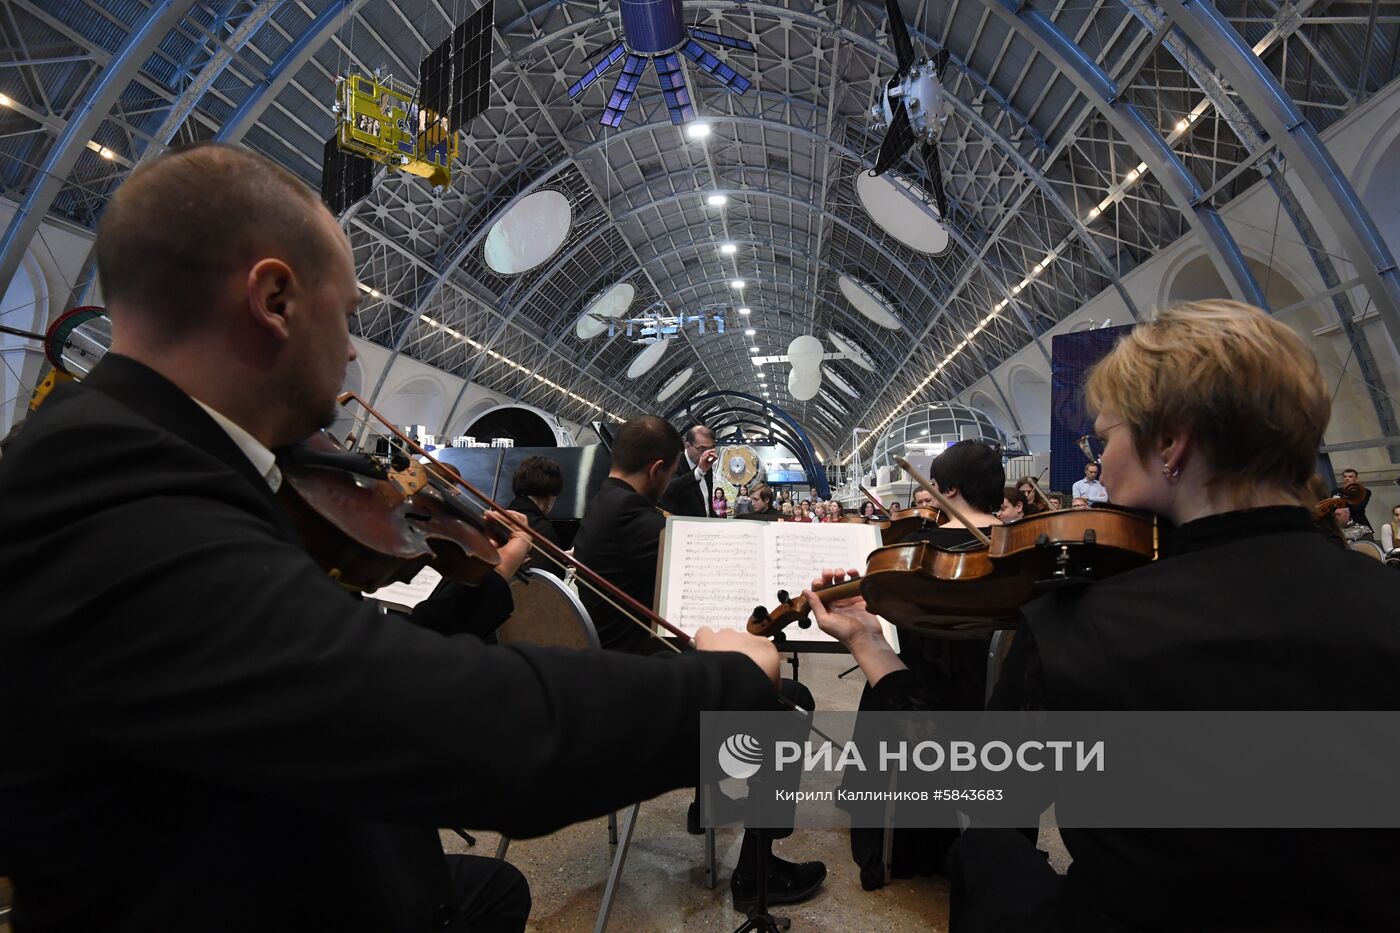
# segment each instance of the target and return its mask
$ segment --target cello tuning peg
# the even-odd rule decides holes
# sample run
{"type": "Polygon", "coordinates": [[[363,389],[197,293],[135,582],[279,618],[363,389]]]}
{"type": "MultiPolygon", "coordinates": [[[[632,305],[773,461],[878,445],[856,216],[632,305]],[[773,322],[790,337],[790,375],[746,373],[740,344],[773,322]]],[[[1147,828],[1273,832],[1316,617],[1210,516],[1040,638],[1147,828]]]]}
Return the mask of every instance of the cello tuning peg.
{"type": "Polygon", "coordinates": [[[770,617],[768,610],[763,605],[756,606],[751,616],[751,621],[758,623],[763,623],[768,621],[770,617]]]}
{"type": "Polygon", "coordinates": [[[780,603],[787,603],[791,601],[791,598],[787,590],[779,590],[777,593],[777,598],[780,603]]]}

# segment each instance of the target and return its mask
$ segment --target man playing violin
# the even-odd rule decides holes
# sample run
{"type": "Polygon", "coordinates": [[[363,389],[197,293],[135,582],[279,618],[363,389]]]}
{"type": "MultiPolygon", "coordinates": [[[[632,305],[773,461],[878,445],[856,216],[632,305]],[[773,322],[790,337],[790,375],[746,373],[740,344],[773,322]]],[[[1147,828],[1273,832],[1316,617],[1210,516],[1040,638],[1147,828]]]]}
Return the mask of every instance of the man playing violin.
{"type": "Polygon", "coordinates": [[[468,826],[533,837],[697,781],[700,710],[773,708],[779,661],[772,644],[737,632],[697,634],[697,652],[669,659],[496,646],[386,618],[337,584],[305,553],[273,494],[283,478],[272,450],[301,441],[333,421],[347,363],[356,356],[347,329],[360,297],[350,245],[334,219],[299,180],[263,157],[232,147],[209,145],[171,151],[138,167],[107,205],[96,240],[98,267],[113,329],[112,350],[82,383],[61,386],[29,420],[0,464],[0,571],[13,603],[0,624],[0,858],[14,882],[16,927],[58,931],[523,930],[530,899],[522,875],[498,860],[443,856],[436,827],[468,826]]]}
{"type": "MultiPolygon", "coordinates": [[[[1314,524],[1309,483],[1330,411],[1329,393],[1313,356],[1294,332],[1260,310],[1231,301],[1203,301],[1176,307],[1139,326],[1090,372],[1086,393],[1117,504],[1153,512],[1175,527],[1159,560],[1096,583],[1040,597],[1023,607],[1022,621],[992,701],[998,708],[1083,710],[1400,710],[1400,632],[1378,608],[1400,601],[1400,583],[1388,568],[1331,546],[1314,524]]],[[[1400,929],[1400,836],[1394,830],[1151,830],[1074,827],[1072,813],[1060,806],[1061,834],[1074,863],[1061,879],[1023,836],[1011,831],[971,830],[951,850],[953,931],[1022,930],[1342,931],[1400,929]]],[[[934,708],[921,681],[872,633],[873,619],[854,601],[815,613],[819,625],[849,646],[878,693],[900,708],[934,708]]]]}

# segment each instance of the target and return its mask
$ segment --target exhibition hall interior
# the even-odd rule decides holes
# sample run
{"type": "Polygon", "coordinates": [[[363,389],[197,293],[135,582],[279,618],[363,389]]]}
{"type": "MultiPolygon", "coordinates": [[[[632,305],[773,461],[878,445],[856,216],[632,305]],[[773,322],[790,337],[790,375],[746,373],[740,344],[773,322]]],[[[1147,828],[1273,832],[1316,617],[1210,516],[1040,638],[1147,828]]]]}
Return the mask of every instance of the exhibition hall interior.
{"type": "MultiPolygon", "coordinates": [[[[1343,621],[1388,619],[1400,594],[1400,0],[5,0],[0,6],[0,930],[1201,930],[1390,929],[1364,868],[1316,874],[1340,844],[1318,835],[1263,847],[1305,854],[1258,873],[1080,827],[1047,806],[1014,856],[989,848],[973,855],[977,816],[917,827],[807,824],[761,826],[723,812],[735,792],[702,779],[701,710],[753,709],[754,665],[779,685],[775,709],[980,710],[1012,679],[1035,685],[1020,708],[1400,710],[1393,636],[1343,621]],[[1155,613],[1198,580],[1188,615],[1222,625],[1220,565],[1279,626],[1197,639],[1155,613]],[[1288,926],[1297,884],[1366,908],[1288,926]],[[1326,633],[1292,640],[1288,586],[1308,579],[1326,633]],[[977,873],[1005,855],[1041,872],[990,888],[977,873]],[[1285,665],[1315,659],[1317,692],[1290,695],[1285,665]],[[1152,693],[1153,684],[1252,684],[1250,692],[1152,693]],[[1153,904],[1200,891],[1199,926],[1153,904]],[[1159,626],[1181,642],[1135,636],[1104,619],[1159,626]]],[[[1400,844],[1332,864],[1387,865],[1400,844]]]]}

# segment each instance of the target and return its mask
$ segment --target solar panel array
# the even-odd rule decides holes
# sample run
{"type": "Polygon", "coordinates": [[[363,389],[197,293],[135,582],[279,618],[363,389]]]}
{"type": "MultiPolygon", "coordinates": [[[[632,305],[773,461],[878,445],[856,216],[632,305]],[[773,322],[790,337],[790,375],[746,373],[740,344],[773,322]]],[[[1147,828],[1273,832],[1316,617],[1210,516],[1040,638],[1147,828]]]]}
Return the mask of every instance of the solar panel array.
{"type": "Polygon", "coordinates": [[[600,120],[601,124],[615,128],[619,127],[648,63],[648,58],[629,53],[600,120]]]}
{"type": "Polygon", "coordinates": [[[713,77],[729,90],[742,94],[750,88],[751,82],[698,43],[692,38],[681,49],[682,53],[691,60],[703,71],[713,77]]]}
{"type": "Polygon", "coordinates": [[[756,47],[749,41],[697,28],[691,28],[689,31],[692,36],[703,41],[720,46],[754,52],[756,47]]]}
{"type": "Polygon", "coordinates": [[[570,99],[574,99],[601,77],[619,60],[626,54],[626,49],[622,41],[618,41],[595,60],[591,69],[568,89],[568,95],[570,99]]]}
{"type": "Polygon", "coordinates": [[[455,132],[464,128],[478,115],[487,109],[489,100],[494,0],[488,0],[478,11],[454,29],[450,36],[421,62],[419,68],[419,99],[423,108],[447,117],[449,132],[455,132]]]}
{"type": "Polygon", "coordinates": [[[686,83],[679,57],[674,53],[666,53],[656,57],[654,60],[659,80],[672,123],[677,125],[689,122],[695,119],[695,113],[686,83]]]}
{"type": "Polygon", "coordinates": [[[323,169],[321,183],[321,197],[333,214],[339,216],[347,208],[370,193],[376,166],[372,161],[342,150],[338,146],[337,137],[333,135],[325,144],[323,154],[323,169]]]}

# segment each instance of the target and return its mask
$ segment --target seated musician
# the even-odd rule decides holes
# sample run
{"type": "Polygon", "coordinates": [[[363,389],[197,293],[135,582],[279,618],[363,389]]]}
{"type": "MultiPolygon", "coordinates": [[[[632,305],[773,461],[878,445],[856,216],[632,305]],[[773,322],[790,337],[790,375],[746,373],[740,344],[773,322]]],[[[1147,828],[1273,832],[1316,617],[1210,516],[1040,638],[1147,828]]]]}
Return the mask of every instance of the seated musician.
{"type": "Polygon", "coordinates": [[[997,512],[997,516],[1004,524],[1019,520],[1024,517],[1030,507],[1016,487],[1008,486],[1004,488],[1002,504],[997,512]]]}
{"type": "MultiPolygon", "coordinates": [[[[574,546],[577,557],[646,607],[654,606],[660,543],[667,516],[657,507],[669,485],[674,489],[673,474],[683,451],[683,438],[669,422],[656,416],[645,416],[628,421],[614,431],[611,471],[587,506],[574,546]]],[[[585,590],[580,595],[605,649],[638,654],[667,651],[648,630],[595,593],[585,590]]],[[[765,851],[769,866],[768,901],[775,904],[800,902],[815,894],[827,874],[820,861],[793,863],[765,851]]],[[[754,903],[759,849],[757,833],[745,833],[739,861],[731,877],[731,892],[735,908],[743,911],[754,903]]],[[[781,693],[802,710],[814,709],[813,697],[806,686],[784,678],[781,682],[781,693]]],[[[687,822],[690,833],[700,833],[699,794],[690,807],[687,822]]],[[[768,832],[766,842],[791,834],[790,829],[768,832]]],[[[788,777],[797,781],[801,775],[789,769],[788,777]]]]}
{"type": "Polygon", "coordinates": [[[81,383],[62,385],[33,413],[0,464],[0,571],[12,603],[0,622],[0,859],[14,880],[14,928],[53,931],[503,931],[524,929],[530,893],[519,871],[494,859],[443,856],[437,827],[463,825],[531,837],[697,781],[700,710],[773,708],[778,656],[770,643],[735,632],[698,634],[698,652],[664,661],[616,654],[486,646],[470,635],[449,636],[384,616],[331,579],[302,547],[275,494],[284,477],[271,449],[294,444],[331,422],[353,348],[347,328],[361,294],[346,235],[302,181],[259,155],[225,145],[172,150],[138,167],[107,204],[96,239],[98,268],[112,323],[112,349],[81,383]]]}
{"type": "MultiPolygon", "coordinates": [[[[523,460],[513,474],[511,483],[514,498],[507,508],[520,514],[537,534],[557,546],[561,543],[553,524],[548,517],[563,488],[563,478],[558,461],[542,456],[531,456],[523,460]]],[[[565,569],[540,552],[532,561],[533,565],[562,577],[565,569]]]]}
{"type": "MultiPolygon", "coordinates": [[[[937,709],[981,709],[985,702],[988,636],[948,640],[901,628],[899,633],[900,651],[895,661],[913,671],[937,709]]],[[[953,444],[933,461],[930,469],[932,485],[971,523],[984,532],[1001,522],[994,514],[1003,502],[1005,475],[1000,452],[984,442],[969,440],[953,444]]],[[[896,832],[893,874],[903,877],[926,872],[942,872],[943,854],[955,839],[954,831],[941,829],[904,830],[896,832]]],[[[860,868],[861,884],[868,891],[884,886],[883,831],[870,828],[853,828],[851,834],[852,855],[860,868]]],[[[927,525],[904,536],[905,541],[924,540],[943,548],[967,547],[977,541],[958,518],[951,516],[944,526],[927,525]]],[[[901,699],[885,696],[878,679],[868,674],[859,710],[900,709],[901,699]]],[[[934,503],[932,495],[919,488],[913,503],[934,503]]]]}
{"type": "MultiPolygon", "coordinates": [[[[1400,710],[1400,631],[1378,608],[1400,601],[1400,582],[1388,568],[1331,546],[1314,524],[1309,482],[1330,410],[1328,390],[1313,356],[1291,329],[1257,309],[1228,300],[1184,304],[1140,325],[1092,370],[1086,389],[1106,472],[1115,477],[1115,503],[1156,513],[1177,527],[1161,560],[1099,582],[1029,603],[992,703],[1003,708],[1095,710],[1400,710]]],[[[1400,929],[1400,836],[1394,830],[1150,830],[1064,827],[1060,832],[1074,862],[1063,879],[1015,832],[976,829],[964,835],[952,851],[952,930],[1175,931],[1347,931],[1400,929]]],[[[884,645],[873,619],[853,603],[832,612],[814,610],[819,624],[849,646],[881,693],[912,706],[928,705],[918,681],[884,645]]]]}

